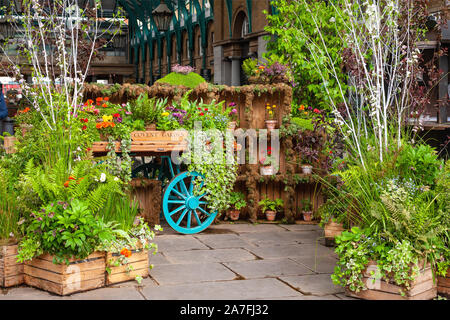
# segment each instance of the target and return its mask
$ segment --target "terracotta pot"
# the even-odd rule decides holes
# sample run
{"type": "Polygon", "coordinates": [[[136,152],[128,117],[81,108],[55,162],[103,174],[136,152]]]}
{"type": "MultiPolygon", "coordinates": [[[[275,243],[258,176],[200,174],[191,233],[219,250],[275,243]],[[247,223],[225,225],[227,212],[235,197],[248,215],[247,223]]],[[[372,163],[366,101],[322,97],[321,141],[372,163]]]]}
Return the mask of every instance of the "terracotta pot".
{"type": "Polygon", "coordinates": [[[301,166],[303,174],[312,174],[312,169],[314,168],[310,165],[303,165],[301,166]]]}
{"type": "Polygon", "coordinates": [[[156,131],[156,124],[154,123],[150,124],[145,126],[146,131],[156,131]]]}
{"type": "Polygon", "coordinates": [[[263,175],[274,175],[275,173],[275,171],[273,165],[268,165],[270,166],[261,166],[260,170],[260,174],[263,175]]]}
{"type": "Polygon", "coordinates": [[[276,120],[265,120],[266,128],[268,129],[269,133],[270,131],[275,129],[278,121],[276,120]]]}
{"type": "Polygon", "coordinates": [[[306,221],[311,221],[312,219],[312,211],[303,211],[302,214],[303,216],[303,220],[306,221]]]}
{"type": "Polygon", "coordinates": [[[238,210],[230,210],[229,212],[229,216],[231,220],[235,221],[239,219],[240,211],[238,210]]]}
{"type": "Polygon", "coordinates": [[[265,212],[266,216],[266,219],[269,221],[274,221],[276,217],[276,212],[274,211],[267,211],[265,212]]]}
{"type": "Polygon", "coordinates": [[[235,130],[237,126],[237,122],[235,121],[230,121],[228,124],[227,128],[230,130],[235,130]]]}

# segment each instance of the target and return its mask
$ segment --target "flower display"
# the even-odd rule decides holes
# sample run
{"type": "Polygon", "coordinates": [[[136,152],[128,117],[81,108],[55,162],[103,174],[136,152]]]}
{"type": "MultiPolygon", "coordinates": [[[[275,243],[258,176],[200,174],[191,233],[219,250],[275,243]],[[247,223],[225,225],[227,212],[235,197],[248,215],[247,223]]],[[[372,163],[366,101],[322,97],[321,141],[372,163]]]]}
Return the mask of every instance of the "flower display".
{"type": "Polygon", "coordinates": [[[129,249],[125,248],[124,248],[120,251],[121,252],[119,253],[127,258],[131,257],[132,253],[129,249]]]}

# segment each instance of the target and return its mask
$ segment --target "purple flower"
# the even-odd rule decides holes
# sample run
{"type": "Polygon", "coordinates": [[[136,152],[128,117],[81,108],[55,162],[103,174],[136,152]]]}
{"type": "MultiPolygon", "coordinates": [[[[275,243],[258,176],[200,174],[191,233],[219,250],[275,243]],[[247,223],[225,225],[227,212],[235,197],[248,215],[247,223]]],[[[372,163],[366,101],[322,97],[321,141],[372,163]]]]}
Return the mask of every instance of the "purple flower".
{"type": "Polygon", "coordinates": [[[133,113],[130,111],[126,111],[125,113],[126,115],[130,115],[133,113]]]}
{"type": "Polygon", "coordinates": [[[37,217],[38,222],[39,221],[42,221],[43,220],[42,217],[37,217]]]}
{"type": "Polygon", "coordinates": [[[186,75],[190,73],[195,71],[195,68],[194,68],[190,66],[182,66],[178,64],[175,64],[172,68],[172,72],[174,72],[186,75]]]}
{"type": "Polygon", "coordinates": [[[237,106],[236,105],[236,103],[234,102],[232,102],[228,105],[231,107],[237,106]]]}
{"type": "Polygon", "coordinates": [[[53,218],[55,214],[55,212],[52,212],[48,214],[49,219],[50,218],[53,218]]]}
{"type": "Polygon", "coordinates": [[[236,109],[232,109],[229,114],[230,115],[232,115],[237,114],[237,110],[236,109]]]}
{"type": "Polygon", "coordinates": [[[122,123],[123,119],[120,117],[119,117],[115,120],[119,123],[122,123]]]}
{"type": "Polygon", "coordinates": [[[31,212],[30,217],[35,218],[36,216],[33,212],[32,214],[31,212]]]}

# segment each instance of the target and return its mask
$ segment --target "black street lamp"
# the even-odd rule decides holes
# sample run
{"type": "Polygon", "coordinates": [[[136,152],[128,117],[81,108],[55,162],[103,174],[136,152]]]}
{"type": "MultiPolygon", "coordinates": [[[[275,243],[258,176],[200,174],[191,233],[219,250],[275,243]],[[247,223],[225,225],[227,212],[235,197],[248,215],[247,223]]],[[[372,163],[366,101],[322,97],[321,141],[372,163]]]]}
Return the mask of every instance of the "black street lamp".
{"type": "Polygon", "coordinates": [[[152,12],[153,17],[155,21],[156,26],[159,32],[166,32],[169,28],[173,15],[173,13],[166,4],[165,0],[161,0],[160,3],[152,12]]]}

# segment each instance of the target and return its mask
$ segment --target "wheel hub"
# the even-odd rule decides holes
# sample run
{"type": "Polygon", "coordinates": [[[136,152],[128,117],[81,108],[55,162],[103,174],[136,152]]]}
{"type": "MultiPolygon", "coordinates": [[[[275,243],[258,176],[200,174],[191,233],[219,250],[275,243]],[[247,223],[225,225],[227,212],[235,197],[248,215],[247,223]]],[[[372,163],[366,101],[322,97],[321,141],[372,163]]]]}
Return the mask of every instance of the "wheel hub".
{"type": "Polygon", "coordinates": [[[195,197],[191,197],[186,200],[186,207],[191,210],[194,210],[198,208],[199,206],[199,200],[195,197]]]}

